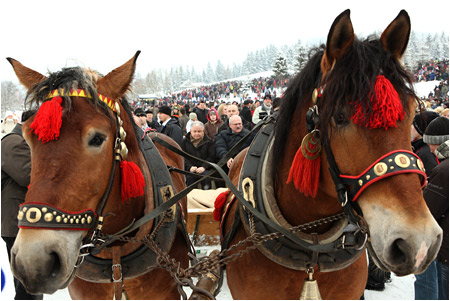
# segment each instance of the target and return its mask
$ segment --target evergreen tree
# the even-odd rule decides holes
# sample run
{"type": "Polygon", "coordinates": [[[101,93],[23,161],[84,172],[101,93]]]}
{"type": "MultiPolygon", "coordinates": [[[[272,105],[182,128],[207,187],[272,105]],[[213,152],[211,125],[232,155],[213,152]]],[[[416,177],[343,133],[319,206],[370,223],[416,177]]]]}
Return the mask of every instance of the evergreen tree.
{"type": "Polygon", "coordinates": [[[226,79],[225,70],[225,68],[223,64],[222,64],[219,59],[216,66],[215,74],[216,78],[217,81],[221,81],[226,79]]]}
{"type": "Polygon", "coordinates": [[[300,72],[304,67],[305,66],[308,59],[307,56],[307,52],[306,48],[302,45],[300,45],[298,49],[298,53],[296,57],[295,58],[294,69],[296,72],[300,72]]]}
{"type": "Polygon", "coordinates": [[[279,53],[276,59],[273,67],[274,77],[279,80],[285,79],[289,76],[288,71],[286,59],[283,57],[281,53],[279,53]]]}
{"type": "Polygon", "coordinates": [[[449,36],[443,32],[442,33],[440,39],[441,44],[442,46],[442,50],[441,48],[442,54],[441,52],[440,58],[447,60],[449,59],[449,36]]]}

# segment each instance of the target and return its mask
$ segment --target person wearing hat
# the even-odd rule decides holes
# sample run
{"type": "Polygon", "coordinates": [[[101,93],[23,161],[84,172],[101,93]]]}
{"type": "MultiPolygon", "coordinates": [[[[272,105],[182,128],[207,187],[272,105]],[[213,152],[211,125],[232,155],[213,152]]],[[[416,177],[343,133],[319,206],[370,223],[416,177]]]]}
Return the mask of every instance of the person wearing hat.
{"type": "Polygon", "coordinates": [[[137,118],[138,117],[137,121],[138,126],[145,132],[148,127],[147,122],[147,115],[143,109],[141,108],[136,108],[134,112],[134,114],[137,118]]]}
{"type": "Polygon", "coordinates": [[[189,133],[192,126],[192,123],[198,120],[197,115],[196,113],[192,112],[189,115],[189,119],[186,125],[186,133],[189,133]]]}
{"type": "Polygon", "coordinates": [[[161,125],[160,129],[158,131],[161,133],[166,135],[170,137],[174,140],[180,145],[181,145],[183,137],[181,127],[179,123],[178,119],[172,117],[171,114],[172,112],[170,107],[164,105],[159,108],[159,112],[158,115],[161,125]]]}
{"type": "Polygon", "coordinates": [[[13,117],[13,112],[11,111],[6,111],[4,120],[3,121],[1,125],[1,135],[2,137],[11,132],[15,126],[16,124],[13,117]]]}
{"type": "Polygon", "coordinates": [[[148,127],[152,129],[153,130],[158,131],[160,124],[154,119],[153,112],[151,109],[149,109],[145,111],[146,115],[146,120],[148,127]]]}
{"type": "Polygon", "coordinates": [[[436,118],[440,116],[436,113],[431,111],[424,111],[415,115],[413,122],[411,126],[411,134],[412,146],[413,152],[419,156],[423,163],[427,176],[428,177],[433,169],[437,166],[438,162],[434,154],[430,152],[430,147],[423,141],[423,136],[428,124],[429,124],[436,118]]]}
{"type": "Polygon", "coordinates": [[[243,106],[241,110],[239,115],[240,115],[242,119],[252,124],[252,116],[250,108],[251,101],[250,100],[246,100],[243,102],[243,106]]]}
{"type": "Polygon", "coordinates": [[[438,117],[431,122],[427,127],[423,136],[424,142],[428,144],[431,150],[437,157],[440,163],[434,168],[429,177],[428,185],[424,189],[423,195],[429,209],[443,231],[443,240],[440,249],[436,258],[429,266],[424,273],[416,275],[416,279],[414,283],[415,295],[415,300],[449,300],[449,283],[448,279],[449,275],[449,217],[449,159],[449,119],[442,117],[438,117]]]}
{"type": "Polygon", "coordinates": [[[263,118],[272,113],[272,101],[271,96],[270,94],[266,94],[264,98],[263,103],[258,107],[255,110],[252,117],[252,121],[255,125],[259,123],[263,118]]]}

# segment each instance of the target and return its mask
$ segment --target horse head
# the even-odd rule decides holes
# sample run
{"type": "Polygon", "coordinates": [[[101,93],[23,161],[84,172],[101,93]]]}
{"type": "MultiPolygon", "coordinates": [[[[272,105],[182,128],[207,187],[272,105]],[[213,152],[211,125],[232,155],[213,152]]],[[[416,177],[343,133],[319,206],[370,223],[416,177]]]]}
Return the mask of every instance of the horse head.
{"type": "Polygon", "coordinates": [[[153,193],[146,187],[140,187],[140,191],[123,194],[124,162],[134,166],[142,181],[147,180],[149,176],[136,139],[134,124],[127,102],[120,100],[129,88],[134,74],[138,51],[132,59],[103,77],[94,71],[75,67],[52,73],[47,77],[24,66],[14,59],[9,59],[21,83],[28,89],[27,104],[40,106],[37,114],[23,125],[23,135],[31,149],[31,183],[18,217],[20,230],[13,248],[11,266],[14,274],[25,286],[30,293],[51,293],[68,285],[73,277],[77,260],[83,240],[99,225],[107,233],[114,233],[122,228],[133,219],[141,216],[144,209],[144,196],[153,193]],[[103,213],[114,217],[105,218],[102,226],[103,213]]]}
{"type": "Polygon", "coordinates": [[[418,104],[409,75],[400,62],[407,46],[411,27],[408,14],[403,10],[383,32],[380,38],[372,36],[363,41],[355,37],[350,17],[350,10],[346,10],[336,18],[329,32],[326,45],[317,50],[300,74],[293,79],[285,93],[279,119],[284,121],[276,126],[274,149],[274,182],[278,188],[284,186],[287,178],[294,183],[277,190],[278,203],[282,200],[282,212],[291,224],[299,224],[342,211],[340,202],[345,203],[345,196],[356,212],[360,213],[367,224],[369,233],[369,251],[380,267],[400,275],[423,272],[438,252],[442,239],[442,231],[430,213],[422,195],[422,187],[425,183],[422,161],[411,152],[410,127],[418,104]],[[304,200],[300,212],[297,207],[299,198],[304,200]],[[348,195],[340,194],[343,187],[348,187],[348,195]],[[290,155],[282,156],[285,152],[290,155]]]}

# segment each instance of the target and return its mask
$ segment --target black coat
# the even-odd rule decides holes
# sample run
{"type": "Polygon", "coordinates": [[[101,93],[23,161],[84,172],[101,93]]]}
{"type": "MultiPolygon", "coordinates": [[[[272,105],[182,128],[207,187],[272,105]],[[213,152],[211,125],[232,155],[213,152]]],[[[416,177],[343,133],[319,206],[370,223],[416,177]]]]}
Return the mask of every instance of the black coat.
{"type": "Polygon", "coordinates": [[[22,136],[22,124],[17,124],[10,135],[4,136],[1,142],[1,180],[2,184],[1,189],[1,235],[5,237],[16,237],[18,230],[18,225],[17,214],[19,210],[19,205],[24,202],[25,196],[27,191],[27,187],[30,183],[31,163],[31,153],[28,145],[22,136]]]}
{"type": "Polygon", "coordinates": [[[242,119],[248,121],[246,122],[252,123],[252,116],[251,111],[248,107],[244,106],[240,112],[240,115],[242,119]]]}
{"type": "Polygon", "coordinates": [[[172,117],[169,121],[165,126],[161,126],[159,130],[161,133],[166,135],[170,137],[174,140],[180,145],[182,144],[183,137],[181,128],[178,119],[172,117]]]}
{"type": "Polygon", "coordinates": [[[424,190],[423,194],[429,209],[435,219],[443,230],[443,239],[441,247],[436,260],[448,266],[449,254],[449,201],[449,160],[446,159],[440,163],[431,173],[428,184],[424,190]]]}
{"type": "Polygon", "coordinates": [[[415,154],[417,154],[422,161],[427,175],[427,177],[429,177],[433,169],[437,166],[438,162],[436,157],[431,151],[428,145],[424,141],[423,143],[423,139],[419,139],[412,142],[412,147],[415,154]]]}
{"type": "Polygon", "coordinates": [[[197,107],[196,106],[193,110],[194,114],[195,112],[197,116],[197,119],[203,123],[204,124],[206,124],[208,121],[207,117],[208,109],[205,109],[203,110],[197,107]]]}
{"type": "MultiPolygon", "coordinates": [[[[184,151],[192,155],[204,160],[211,162],[216,162],[216,151],[214,142],[205,135],[204,135],[203,139],[196,148],[191,141],[191,133],[188,133],[183,140],[181,146],[184,151]]],[[[189,171],[192,166],[203,167],[206,169],[212,168],[206,164],[196,160],[191,159],[186,157],[185,160],[185,170],[189,171]]]]}
{"type": "MultiPolygon", "coordinates": [[[[232,133],[231,127],[227,129],[220,132],[215,136],[216,150],[216,154],[217,158],[221,159],[239,140],[249,133],[249,130],[243,128],[241,132],[236,134],[232,133]]],[[[254,133],[252,133],[243,144],[239,149],[239,152],[250,145],[254,137],[254,133]]]]}

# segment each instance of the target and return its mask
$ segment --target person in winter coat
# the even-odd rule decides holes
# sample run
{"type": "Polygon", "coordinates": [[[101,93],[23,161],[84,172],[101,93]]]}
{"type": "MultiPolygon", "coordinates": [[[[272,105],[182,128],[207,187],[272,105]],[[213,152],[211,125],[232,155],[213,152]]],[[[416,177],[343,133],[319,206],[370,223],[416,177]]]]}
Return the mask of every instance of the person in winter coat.
{"type": "Polygon", "coordinates": [[[196,106],[193,110],[194,113],[196,113],[198,120],[202,122],[204,124],[206,124],[208,120],[207,118],[207,114],[208,110],[207,111],[205,100],[201,100],[197,107],[196,106]]]}
{"type": "MultiPolygon", "coordinates": [[[[205,135],[203,122],[198,121],[194,121],[190,131],[183,139],[181,146],[184,151],[192,155],[210,162],[216,162],[216,155],[214,142],[205,135]]],[[[196,160],[185,157],[185,170],[194,173],[201,175],[205,174],[211,167],[208,165],[196,160]]],[[[196,181],[198,177],[187,175],[186,178],[186,184],[190,185],[196,181]]],[[[205,191],[211,187],[211,180],[204,180],[201,185],[205,191]]]]}
{"type": "Polygon", "coordinates": [[[179,122],[182,130],[183,136],[187,134],[186,130],[186,126],[189,120],[189,118],[187,114],[186,116],[186,111],[185,107],[181,107],[180,109],[180,113],[181,115],[179,119],[179,122]]]}
{"type": "MultiPolygon", "coordinates": [[[[22,124],[17,123],[9,135],[2,138],[1,145],[1,179],[2,183],[1,192],[1,235],[6,244],[9,259],[11,259],[11,249],[15,241],[18,231],[18,225],[17,214],[19,210],[19,205],[24,202],[27,188],[30,183],[31,163],[31,154],[29,146],[24,139],[22,135],[22,124]]],[[[42,300],[44,295],[33,295],[29,294],[19,280],[14,277],[15,293],[16,291],[15,300],[42,300]]],[[[24,122],[29,118],[36,113],[35,109],[30,111],[25,111],[22,115],[22,121],[24,122]]]]}
{"type": "Polygon", "coordinates": [[[243,106],[241,110],[239,116],[240,114],[241,118],[251,124],[252,124],[252,114],[250,108],[251,102],[252,104],[251,100],[245,100],[243,104],[243,106]]]}
{"type": "Polygon", "coordinates": [[[273,111],[272,106],[272,101],[271,96],[272,95],[269,94],[265,95],[264,100],[261,106],[257,107],[254,112],[252,117],[252,121],[255,125],[259,123],[265,116],[272,114],[273,111]]]}
{"type": "Polygon", "coordinates": [[[178,119],[174,118],[171,117],[171,111],[170,107],[166,106],[160,106],[158,116],[161,123],[161,128],[160,126],[159,132],[168,136],[172,138],[176,142],[180,145],[181,145],[183,137],[181,128],[178,119]]]}
{"type": "Polygon", "coordinates": [[[432,152],[436,155],[440,162],[432,171],[429,178],[428,184],[424,190],[423,195],[430,211],[442,229],[443,231],[443,240],[437,258],[432,262],[424,273],[416,275],[416,280],[414,283],[416,300],[449,300],[449,236],[449,159],[449,120],[444,117],[440,117],[433,120],[427,127],[423,137],[424,141],[429,145],[432,152]]]}
{"type": "MultiPolygon", "coordinates": [[[[229,120],[229,128],[218,133],[215,138],[216,148],[216,158],[220,159],[242,138],[250,132],[246,129],[244,129],[241,117],[238,115],[232,115],[229,120]]],[[[237,153],[250,145],[254,137],[254,134],[251,134],[239,149],[237,153]]],[[[230,158],[227,162],[227,167],[230,168],[234,158],[230,158]]]]}
{"type": "Polygon", "coordinates": [[[209,138],[214,141],[215,137],[215,136],[218,132],[218,129],[222,126],[224,122],[220,119],[219,120],[219,115],[217,111],[213,108],[208,111],[208,116],[207,114],[208,121],[205,125],[205,133],[208,137],[209,138]]]}
{"type": "Polygon", "coordinates": [[[418,155],[424,164],[425,170],[428,178],[435,166],[436,167],[438,163],[435,155],[431,152],[429,147],[423,140],[423,136],[427,126],[436,118],[440,116],[436,113],[431,111],[425,111],[415,115],[411,129],[412,148],[414,153],[418,155]]]}

